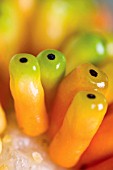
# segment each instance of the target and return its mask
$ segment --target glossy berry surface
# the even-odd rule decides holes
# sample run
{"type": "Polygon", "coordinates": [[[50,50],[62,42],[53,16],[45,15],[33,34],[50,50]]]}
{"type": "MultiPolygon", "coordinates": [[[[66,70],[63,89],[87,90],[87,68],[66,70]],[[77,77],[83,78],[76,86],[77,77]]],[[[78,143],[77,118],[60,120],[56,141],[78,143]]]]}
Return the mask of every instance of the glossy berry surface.
{"type": "Polygon", "coordinates": [[[44,97],[44,93],[41,82],[40,77],[40,70],[39,65],[36,59],[33,55],[25,54],[17,54],[11,59],[9,68],[10,74],[10,86],[12,95],[14,99],[16,114],[18,124],[22,131],[26,134],[30,136],[36,136],[46,131],[48,127],[48,119],[45,106],[44,97]]]}
{"type": "Polygon", "coordinates": [[[65,117],[61,126],[54,137],[50,145],[49,152],[50,150],[50,155],[53,161],[58,164],[62,166],[67,168],[72,167],[76,164],[80,157],[86,149],[90,143],[93,137],[97,131],[103,119],[107,109],[107,102],[105,96],[100,93],[93,91],[79,91],[74,97],[65,115],[65,117]]]}
{"type": "Polygon", "coordinates": [[[45,50],[38,54],[37,59],[39,63],[40,67],[41,74],[41,78],[42,84],[44,88],[46,100],[47,108],[50,109],[52,103],[56,90],[56,89],[60,82],[63,78],[65,74],[66,65],[66,61],[65,57],[60,51],[51,49],[47,49],[49,50],[45,50]]]}

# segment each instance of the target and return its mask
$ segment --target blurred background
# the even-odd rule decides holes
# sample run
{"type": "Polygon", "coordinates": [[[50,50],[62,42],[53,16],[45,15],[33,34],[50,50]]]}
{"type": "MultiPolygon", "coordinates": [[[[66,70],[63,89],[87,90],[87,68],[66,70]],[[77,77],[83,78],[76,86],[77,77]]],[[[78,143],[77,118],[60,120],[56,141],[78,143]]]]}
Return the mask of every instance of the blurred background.
{"type": "Polygon", "coordinates": [[[96,65],[103,63],[107,60],[106,59],[112,58],[113,54],[113,10],[113,0],[69,0],[22,0],[1,0],[0,3],[0,101],[2,105],[6,111],[12,108],[12,100],[9,87],[9,73],[8,68],[10,60],[12,56],[18,53],[30,53],[36,55],[41,51],[48,48],[53,49],[57,49],[61,51],[65,54],[67,60],[67,64],[66,75],[74,68],[79,64],[83,62],[90,62],[96,65]]]}
{"type": "Polygon", "coordinates": [[[100,0],[100,2],[105,4],[109,6],[110,8],[110,6],[113,7],[113,1],[111,0],[106,0],[108,1],[104,0],[100,0]]]}

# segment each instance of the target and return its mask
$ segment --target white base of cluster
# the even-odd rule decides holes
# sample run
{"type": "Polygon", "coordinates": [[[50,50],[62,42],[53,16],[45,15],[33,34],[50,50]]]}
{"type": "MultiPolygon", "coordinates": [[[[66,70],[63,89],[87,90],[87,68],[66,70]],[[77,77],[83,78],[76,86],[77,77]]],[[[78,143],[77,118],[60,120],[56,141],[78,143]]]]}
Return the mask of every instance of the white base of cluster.
{"type": "Polygon", "coordinates": [[[59,167],[53,163],[52,162],[49,157],[47,153],[47,148],[48,142],[46,136],[43,136],[45,135],[36,138],[32,138],[25,135],[21,133],[16,124],[15,118],[14,114],[10,114],[8,120],[8,127],[2,138],[0,143],[1,147],[0,162],[0,169],[5,170],[64,170],[64,169],[59,167]]]}

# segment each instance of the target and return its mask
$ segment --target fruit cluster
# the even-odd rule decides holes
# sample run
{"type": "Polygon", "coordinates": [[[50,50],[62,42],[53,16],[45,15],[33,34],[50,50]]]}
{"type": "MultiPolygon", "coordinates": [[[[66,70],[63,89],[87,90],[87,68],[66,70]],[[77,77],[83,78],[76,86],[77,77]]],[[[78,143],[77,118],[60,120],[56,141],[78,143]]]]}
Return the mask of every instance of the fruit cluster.
{"type": "Polygon", "coordinates": [[[2,134],[6,128],[7,123],[4,110],[8,113],[14,106],[18,125],[21,131],[27,135],[33,137],[46,133],[49,140],[49,145],[48,149],[49,155],[53,162],[63,167],[75,170],[99,170],[105,168],[105,170],[113,170],[112,162],[113,158],[113,137],[112,133],[113,129],[113,93],[113,36],[112,32],[113,24],[111,20],[112,16],[109,10],[104,6],[100,5],[93,0],[76,1],[60,0],[46,0],[42,1],[38,0],[5,0],[0,2],[0,47],[1,51],[0,58],[0,88],[5,90],[0,91],[0,117],[1,119],[0,134],[2,134]]]}
{"type": "MultiPolygon", "coordinates": [[[[109,84],[110,80],[108,76],[111,75],[111,72],[109,73],[110,66],[113,65],[111,62],[105,66],[101,69],[100,69],[92,64],[88,63],[78,65],[74,70],[64,77],[65,73],[66,65],[66,61],[64,55],[60,52],[56,50],[44,50],[36,57],[32,55],[23,53],[24,54],[18,54],[13,57],[10,62],[9,68],[10,76],[10,86],[12,95],[14,99],[14,102],[17,120],[19,126],[22,131],[29,136],[34,137],[46,132],[50,140],[49,149],[49,153],[52,160],[59,165],[63,167],[69,168],[75,165],[80,168],[83,165],[89,163],[89,158],[93,157],[93,154],[84,159],[84,150],[87,154],[87,148],[90,150],[89,146],[92,139],[97,140],[94,145],[93,149],[97,147],[105,147],[101,153],[98,157],[99,160],[107,156],[112,153],[112,145],[109,146],[109,144],[105,146],[104,142],[98,143],[98,128],[101,132],[102,130],[99,141],[104,141],[105,134],[108,135],[107,140],[113,134],[105,133],[108,126],[106,126],[106,121],[110,121],[111,117],[111,112],[106,114],[107,110],[108,104],[112,103],[113,97],[111,94],[112,90],[109,84]],[[100,125],[104,126],[105,129],[101,129],[100,125]],[[83,155],[83,160],[79,158],[83,155]],[[83,162],[78,163],[79,160],[83,162]]],[[[90,163],[96,159],[94,158],[90,159],[90,163]]],[[[111,128],[111,124],[107,123],[111,128]]],[[[96,158],[97,160],[97,153],[96,158]]]]}

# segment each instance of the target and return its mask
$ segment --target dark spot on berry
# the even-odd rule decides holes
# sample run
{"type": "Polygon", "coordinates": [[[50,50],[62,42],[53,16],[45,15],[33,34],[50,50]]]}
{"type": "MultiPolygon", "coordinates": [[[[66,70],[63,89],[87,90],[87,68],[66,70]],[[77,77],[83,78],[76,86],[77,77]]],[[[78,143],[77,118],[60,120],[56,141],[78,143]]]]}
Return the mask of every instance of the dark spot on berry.
{"type": "Polygon", "coordinates": [[[92,76],[97,77],[98,75],[98,74],[95,70],[91,69],[89,71],[92,76]]]}
{"type": "Polygon", "coordinates": [[[20,58],[20,62],[23,63],[25,63],[29,60],[27,58],[23,57],[24,58],[20,58]]]}
{"type": "Polygon", "coordinates": [[[54,60],[55,59],[55,55],[51,53],[52,54],[48,54],[47,56],[49,60],[54,60]]]}
{"type": "Polygon", "coordinates": [[[87,94],[87,97],[91,99],[95,99],[97,97],[93,94],[87,94]]]}

